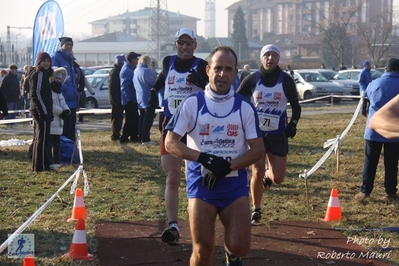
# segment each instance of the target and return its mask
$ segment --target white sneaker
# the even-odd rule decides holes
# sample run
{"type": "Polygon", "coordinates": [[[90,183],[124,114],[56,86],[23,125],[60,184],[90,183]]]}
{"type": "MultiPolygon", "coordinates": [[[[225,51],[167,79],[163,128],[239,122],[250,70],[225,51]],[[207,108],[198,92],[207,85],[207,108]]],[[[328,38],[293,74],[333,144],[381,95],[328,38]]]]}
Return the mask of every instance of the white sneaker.
{"type": "Polygon", "coordinates": [[[51,164],[50,167],[50,169],[55,170],[61,167],[61,164],[51,164]]]}
{"type": "Polygon", "coordinates": [[[149,142],[142,142],[142,145],[156,145],[156,143],[152,141],[147,141],[149,142]]]}

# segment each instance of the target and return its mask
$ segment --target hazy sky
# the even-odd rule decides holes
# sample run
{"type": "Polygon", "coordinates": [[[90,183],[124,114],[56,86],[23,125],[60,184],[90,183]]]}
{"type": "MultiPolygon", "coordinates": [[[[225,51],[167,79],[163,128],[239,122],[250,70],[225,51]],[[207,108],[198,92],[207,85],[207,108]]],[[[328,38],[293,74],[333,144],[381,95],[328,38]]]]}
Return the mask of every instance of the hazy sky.
{"type": "MultiPolygon", "coordinates": [[[[148,6],[151,0],[56,0],[63,12],[65,27],[65,34],[73,36],[74,34],[83,33],[91,34],[91,26],[89,22],[110,16],[114,16],[128,11],[136,11],[148,6]]],[[[8,25],[12,27],[22,27],[33,26],[36,14],[41,5],[47,1],[41,0],[1,0],[0,5],[1,14],[0,17],[0,37],[5,38],[5,33],[8,25]]],[[[204,26],[203,22],[205,6],[205,0],[167,0],[168,11],[177,12],[201,19],[197,24],[197,35],[204,35],[204,26]]],[[[215,0],[217,25],[215,34],[219,37],[227,37],[227,12],[226,8],[239,0],[215,0]]],[[[13,35],[19,33],[28,36],[32,35],[31,30],[27,30],[11,29],[13,35]]]]}
{"type": "MultiPolygon", "coordinates": [[[[65,26],[65,34],[74,37],[79,37],[80,33],[91,34],[91,26],[89,22],[110,16],[114,16],[126,12],[126,10],[135,11],[142,9],[147,6],[149,6],[150,0],[56,0],[63,11],[65,26]]],[[[14,27],[22,27],[33,26],[35,17],[38,10],[45,0],[0,0],[0,37],[2,42],[5,42],[7,25],[14,27]]],[[[168,10],[170,11],[177,12],[201,19],[197,24],[197,35],[204,35],[204,24],[203,24],[205,4],[205,0],[167,0],[168,10]]],[[[227,37],[227,12],[226,8],[239,0],[215,0],[216,6],[216,35],[219,37],[227,37]]],[[[11,35],[13,39],[18,34],[24,35],[28,37],[32,37],[32,31],[28,29],[11,29],[11,35]]],[[[399,0],[393,0],[395,6],[399,5],[399,0]]]]}

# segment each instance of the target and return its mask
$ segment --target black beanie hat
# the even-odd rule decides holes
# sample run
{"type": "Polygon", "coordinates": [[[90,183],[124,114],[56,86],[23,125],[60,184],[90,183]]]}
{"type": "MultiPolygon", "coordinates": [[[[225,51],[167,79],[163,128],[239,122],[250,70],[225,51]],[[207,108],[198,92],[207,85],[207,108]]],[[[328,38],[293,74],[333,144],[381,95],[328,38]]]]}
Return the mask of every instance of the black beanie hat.
{"type": "Polygon", "coordinates": [[[67,42],[71,42],[73,45],[73,41],[71,37],[60,37],[59,40],[60,41],[60,45],[61,47],[67,42]]]}

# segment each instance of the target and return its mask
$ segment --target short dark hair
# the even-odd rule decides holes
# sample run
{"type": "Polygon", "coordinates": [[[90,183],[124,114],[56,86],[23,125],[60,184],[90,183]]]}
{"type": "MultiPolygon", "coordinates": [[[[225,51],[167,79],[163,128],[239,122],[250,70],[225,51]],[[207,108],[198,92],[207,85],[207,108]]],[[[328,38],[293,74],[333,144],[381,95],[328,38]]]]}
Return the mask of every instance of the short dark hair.
{"type": "Polygon", "coordinates": [[[224,53],[231,53],[235,58],[235,66],[237,69],[238,61],[237,56],[233,49],[231,47],[225,46],[218,46],[213,49],[208,57],[208,64],[209,66],[211,62],[213,57],[216,52],[220,51],[224,53]]]}

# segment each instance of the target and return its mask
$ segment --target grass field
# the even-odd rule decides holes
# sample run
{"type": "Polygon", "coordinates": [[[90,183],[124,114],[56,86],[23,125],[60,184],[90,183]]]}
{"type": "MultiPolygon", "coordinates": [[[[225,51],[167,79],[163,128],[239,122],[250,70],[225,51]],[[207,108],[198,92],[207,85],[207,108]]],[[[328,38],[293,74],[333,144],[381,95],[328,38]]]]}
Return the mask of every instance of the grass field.
{"type": "MultiPolygon", "coordinates": [[[[360,204],[352,198],[359,190],[363,163],[363,139],[364,119],[358,118],[346,137],[341,141],[340,156],[340,170],[336,173],[336,158],[334,154],[308,179],[309,195],[309,207],[305,197],[305,181],[297,176],[309,169],[324,155],[323,143],[341,133],[346,127],[352,117],[351,113],[343,114],[338,112],[342,106],[336,105],[328,110],[338,113],[323,113],[324,108],[311,108],[303,107],[303,114],[298,126],[297,136],[291,140],[285,182],[264,193],[262,210],[264,222],[283,220],[297,220],[318,221],[324,216],[332,187],[338,188],[343,221],[331,223],[332,227],[346,229],[342,232],[348,237],[363,239],[375,239],[374,243],[362,243],[365,248],[383,248],[377,239],[385,239],[385,247],[394,248],[390,255],[389,261],[393,264],[399,264],[399,253],[396,249],[399,243],[398,233],[372,229],[398,226],[398,202],[390,202],[386,200],[383,185],[384,173],[381,159],[377,173],[374,190],[370,199],[360,204]]],[[[97,244],[94,238],[95,222],[102,221],[165,220],[166,215],[163,196],[165,179],[160,162],[158,146],[143,146],[136,144],[123,145],[110,141],[109,131],[81,131],[84,162],[84,167],[89,179],[91,192],[84,198],[88,216],[86,227],[89,251],[96,256],[97,244]]],[[[49,199],[77,168],[77,165],[64,167],[56,172],[32,173],[27,151],[29,146],[0,147],[0,243],[5,242],[8,234],[12,233],[44,203],[49,199]]],[[[24,232],[35,234],[35,260],[38,265],[95,265],[96,261],[91,262],[67,261],[61,258],[63,254],[67,253],[75,230],[75,224],[65,222],[71,215],[74,197],[70,193],[70,184],[59,195],[24,232]]],[[[187,219],[185,192],[185,183],[181,182],[180,194],[181,202],[179,212],[180,219],[187,219]]],[[[7,257],[6,250],[0,255],[0,265],[22,265],[22,259],[11,259],[7,257]]],[[[25,140],[32,139],[31,135],[20,135],[16,136],[2,135],[1,130],[4,126],[0,126],[0,139],[5,140],[13,137],[25,140]]],[[[108,120],[107,116],[93,116],[87,118],[85,124],[108,120]]],[[[154,125],[152,139],[158,142],[159,136],[158,129],[154,125]]],[[[83,188],[82,178],[78,186],[83,188]]]]}

